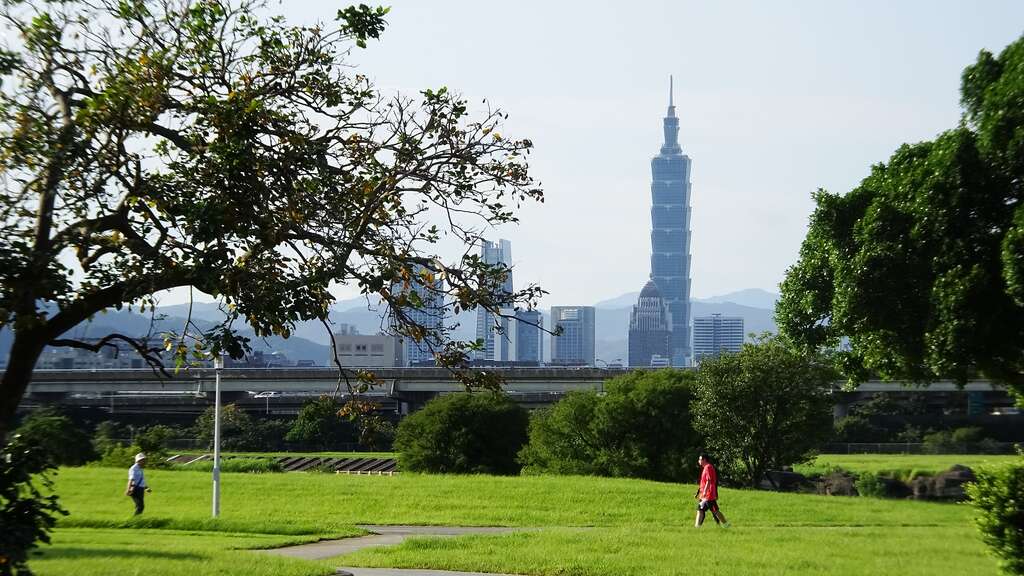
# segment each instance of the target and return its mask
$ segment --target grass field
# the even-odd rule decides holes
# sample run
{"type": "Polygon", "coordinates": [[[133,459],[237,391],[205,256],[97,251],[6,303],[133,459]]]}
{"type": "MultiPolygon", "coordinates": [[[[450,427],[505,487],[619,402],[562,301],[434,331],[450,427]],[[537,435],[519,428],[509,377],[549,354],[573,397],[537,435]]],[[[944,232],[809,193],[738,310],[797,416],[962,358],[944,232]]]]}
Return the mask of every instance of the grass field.
{"type": "Polygon", "coordinates": [[[824,474],[836,468],[840,468],[857,474],[867,472],[905,479],[918,474],[932,475],[945,470],[956,464],[975,468],[981,465],[1006,463],[1019,459],[1017,455],[934,455],[868,454],[830,455],[819,455],[812,463],[795,466],[795,471],[805,474],[824,474]]]}
{"type": "Polygon", "coordinates": [[[552,477],[432,476],[409,474],[379,477],[308,473],[223,475],[222,519],[210,520],[210,474],[197,472],[150,470],[146,476],[154,490],[141,519],[131,519],[131,501],[123,495],[125,471],[118,469],[78,468],[61,470],[56,487],[71,515],[61,520],[54,542],[32,566],[41,575],[73,573],[77,576],[108,574],[329,574],[334,564],[476,570],[538,575],[769,574],[993,574],[997,570],[971,523],[972,512],[969,506],[860,498],[845,498],[721,489],[721,504],[735,527],[723,531],[711,523],[699,532],[692,529],[693,486],[620,479],[552,477]],[[353,525],[360,524],[496,525],[541,528],[512,534],[412,540],[396,548],[368,550],[326,564],[271,558],[244,549],[357,533],[353,525]]]}

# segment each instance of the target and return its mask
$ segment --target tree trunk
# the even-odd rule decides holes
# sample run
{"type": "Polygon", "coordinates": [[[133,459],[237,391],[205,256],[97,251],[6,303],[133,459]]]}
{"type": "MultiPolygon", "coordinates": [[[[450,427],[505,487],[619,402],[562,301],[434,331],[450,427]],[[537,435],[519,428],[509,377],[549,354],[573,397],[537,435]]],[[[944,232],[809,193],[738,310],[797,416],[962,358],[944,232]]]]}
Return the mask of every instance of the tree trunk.
{"type": "Polygon", "coordinates": [[[32,376],[35,365],[47,342],[46,331],[38,330],[14,331],[14,339],[9,354],[8,364],[0,384],[0,445],[5,444],[7,435],[12,429],[15,413],[24,395],[32,376]]]}

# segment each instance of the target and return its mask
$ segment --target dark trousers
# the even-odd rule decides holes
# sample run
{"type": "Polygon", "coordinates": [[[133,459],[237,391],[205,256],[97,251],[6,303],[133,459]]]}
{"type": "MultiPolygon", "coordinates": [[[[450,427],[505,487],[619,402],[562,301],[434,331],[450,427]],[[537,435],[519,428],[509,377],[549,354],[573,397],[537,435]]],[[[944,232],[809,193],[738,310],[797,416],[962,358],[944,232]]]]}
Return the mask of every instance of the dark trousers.
{"type": "Polygon", "coordinates": [[[131,491],[130,495],[135,505],[135,515],[140,515],[144,509],[144,503],[145,487],[134,487],[131,491]]]}

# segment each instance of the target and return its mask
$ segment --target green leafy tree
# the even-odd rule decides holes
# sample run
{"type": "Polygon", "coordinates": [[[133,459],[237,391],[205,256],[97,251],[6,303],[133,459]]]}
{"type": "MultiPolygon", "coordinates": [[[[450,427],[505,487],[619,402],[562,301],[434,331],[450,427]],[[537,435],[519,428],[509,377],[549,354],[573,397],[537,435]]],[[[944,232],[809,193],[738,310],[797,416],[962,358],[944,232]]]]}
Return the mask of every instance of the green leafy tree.
{"type": "Polygon", "coordinates": [[[962,123],[933,140],[900,147],[886,163],[876,165],[858,187],[843,196],[819,190],[814,197],[817,204],[797,263],[787,271],[775,316],[781,332],[806,349],[839,348],[846,338],[849,349],[836,354],[837,366],[854,382],[876,374],[884,378],[926,382],[945,377],[962,383],[978,374],[1004,383],[1019,394],[1024,393],[1024,104],[1024,37],[1009,45],[997,58],[985,51],[963,72],[961,88],[962,123]]]}
{"type": "MultiPolygon", "coordinates": [[[[228,450],[244,450],[249,448],[247,441],[248,432],[253,425],[252,418],[235,404],[229,404],[221,407],[221,448],[228,450]]],[[[214,430],[214,423],[216,412],[215,407],[210,406],[199,415],[192,427],[192,435],[209,449],[213,450],[214,430]]]]}
{"type": "Polygon", "coordinates": [[[528,432],[529,441],[518,456],[526,472],[577,475],[608,475],[608,471],[602,466],[601,459],[602,445],[595,425],[595,415],[602,400],[595,391],[571,391],[553,405],[533,412],[530,417],[528,432]]]}
{"type": "Polygon", "coordinates": [[[315,399],[305,402],[286,436],[287,441],[314,446],[320,450],[338,449],[338,444],[355,442],[356,436],[355,428],[351,422],[339,414],[342,409],[341,402],[329,396],[321,396],[315,399]]]}
{"type": "MultiPolygon", "coordinates": [[[[437,243],[445,236],[474,246],[487,227],[515,221],[519,205],[544,197],[528,173],[529,141],[505,137],[498,130],[507,115],[482,104],[482,114],[471,116],[467,102],[446,88],[427,89],[414,98],[383,95],[345,59],[353,44],[362,47],[382,35],[387,9],[361,6],[339,10],[336,22],[289,25],[261,0],[170,0],[37,2],[12,0],[0,3],[0,23],[9,42],[0,53],[0,169],[5,183],[0,199],[0,324],[13,330],[10,358],[0,381],[0,436],[7,432],[40,354],[47,345],[97,350],[125,342],[155,366],[162,366],[164,348],[177,365],[223,353],[240,358],[249,346],[236,332],[241,317],[261,336],[290,336],[297,321],[327,320],[334,285],[349,285],[384,301],[392,316],[388,330],[418,341],[445,342],[435,357],[468,385],[497,386],[494,373],[461,370],[472,344],[448,342],[447,331],[419,324],[409,313],[433,292],[449,313],[481,306],[500,316],[503,309],[533,304],[541,291],[535,285],[510,295],[500,290],[509,268],[485,263],[472,249],[451,260],[439,257],[437,243]],[[77,325],[107,308],[152,309],[154,292],[188,286],[219,298],[228,316],[213,328],[200,330],[190,321],[155,347],[151,335],[106,334],[88,342],[65,336],[77,325]]],[[[339,378],[359,389],[369,378],[339,378]]]]}
{"type": "Polygon", "coordinates": [[[1000,559],[1001,569],[1007,574],[1024,575],[1024,486],[1024,457],[1020,461],[1001,466],[982,467],[976,471],[977,481],[968,485],[967,490],[977,514],[976,522],[985,541],[1000,559]]]}
{"type": "Polygon", "coordinates": [[[651,371],[635,371],[608,381],[603,396],[593,392],[573,392],[549,408],[532,415],[529,432],[529,443],[520,454],[520,460],[530,471],[563,474],[588,474],[642,478],[666,481],[692,481],[698,472],[695,462],[704,442],[692,426],[691,404],[694,398],[693,373],[676,370],[651,371]]]}
{"type": "Polygon", "coordinates": [[[716,456],[723,475],[748,486],[757,486],[765,476],[765,472],[806,461],[832,434],[832,404],[829,394],[836,372],[828,365],[796,352],[782,339],[766,336],[753,343],[746,343],[738,353],[703,359],[697,372],[694,428],[705,436],[708,449],[716,456]]]}
{"type": "Polygon", "coordinates": [[[29,555],[39,542],[50,543],[49,533],[54,529],[58,515],[68,515],[60,506],[57,498],[52,489],[53,464],[50,457],[31,442],[18,435],[14,435],[10,442],[0,452],[0,517],[3,521],[0,533],[0,576],[30,576],[32,572],[28,566],[29,555]]]}
{"type": "Polygon", "coordinates": [[[399,453],[399,464],[402,469],[415,472],[453,473],[516,474],[521,470],[516,457],[527,441],[528,413],[502,393],[490,392],[447,394],[431,400],[420,410],[408,416],[399,424],[394,447],[399,453]]]}
{"type": "Polygon", "coordinates": [[[15,433],[19,435],[26,444],[37,448],[41,454],[46,456],[54,466],[78,466],[96,458],[97,454],[88,435],[68,417],[53,409],[44,408],[35,411],[26,417],[15,433]]]}

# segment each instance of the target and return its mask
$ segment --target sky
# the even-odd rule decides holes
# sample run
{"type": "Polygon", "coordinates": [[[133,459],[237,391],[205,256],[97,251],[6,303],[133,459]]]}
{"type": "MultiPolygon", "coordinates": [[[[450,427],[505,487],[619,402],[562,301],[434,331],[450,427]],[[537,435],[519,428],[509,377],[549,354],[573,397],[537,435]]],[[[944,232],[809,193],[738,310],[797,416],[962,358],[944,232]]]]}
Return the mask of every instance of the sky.
{"type": "MultiPolygon", "coordinates": [[[[426,88],[446,86],[477,102],[484,98],[509,113],[502,135],[534,141],[530,170],[543,185],[547,201],[522,209],[519,224],[495,230],[493,237],[511,239],[516,287],[534,281],[550,292],[540,306],[589,304],[640,289],[648,277],[650,242],[650,158],[659,152],[670,74],[674,76],[681,147],[692,160],[692,296],[703,298],[752,287],[776,292],[787,268],[795,263],[813,205],[810,193],[819,188],[844,194],[866,176],[872,164],[885,161],[900,144],[930,139],[960,122],[959,77],[982,49],[997,52],[1024,33],[1024,1],[853,1],[693,2],[689,1],[565,2],[522,0],[516,2],[392,0],[387,29],[380,41],[353,52],[350,60],[384,92],[413,95],[426,88]]],[[[286,0],[272,8],[295,23],[329,22],[340,4],[286,0]]]]}

